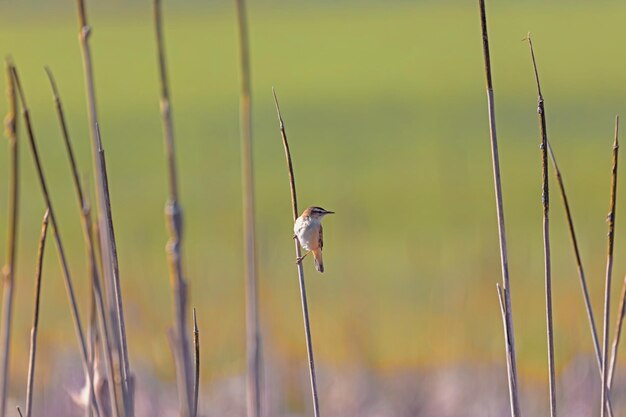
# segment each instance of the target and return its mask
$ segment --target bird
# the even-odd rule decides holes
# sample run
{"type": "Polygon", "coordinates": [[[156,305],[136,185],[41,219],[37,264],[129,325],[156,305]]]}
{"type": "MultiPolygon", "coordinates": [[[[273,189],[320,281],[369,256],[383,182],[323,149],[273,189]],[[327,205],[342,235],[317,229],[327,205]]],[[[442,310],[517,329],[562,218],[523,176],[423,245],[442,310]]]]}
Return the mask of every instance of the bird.
{"type": "Polygon", "coordinates": [[[305,209],[301,215],[296,220],[294,224],[294,238],[297,238],[301,246],[306,252],[304,255],[297,258],[296,263],[299,264],[309,253],[313,253],[315,267],[318,272],[324,273],[324,267],[322,255],[323,243],[323,230],[321,222],[324,216],[335,213],[318,206],[313,206],[305,209]]]}

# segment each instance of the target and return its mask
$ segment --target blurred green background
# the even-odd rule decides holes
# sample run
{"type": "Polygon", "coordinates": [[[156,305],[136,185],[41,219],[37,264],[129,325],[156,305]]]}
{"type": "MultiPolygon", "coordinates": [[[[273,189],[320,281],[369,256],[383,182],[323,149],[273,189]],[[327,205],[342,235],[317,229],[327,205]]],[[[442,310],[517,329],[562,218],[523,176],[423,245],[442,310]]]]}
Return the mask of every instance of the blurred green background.
{"type": "MultiPolygon", "coordinates": [[[[338,213],[325,221],[325,275],[320,275],[305,261],[315,349],[319,361],[330,366],[364,366],[386,371],[467,363],[504,363],[502,329],[495,288],[500,276],[478,13],[475,1],[421,2],[292,2],[267,0],[250,4],[249,13],[253,78],[254,132],[260,294],[265,358],[304,365],[306,357],[293,249],[288,181],[270,88],[277,89],[292,148],[301,208],[317,204],[338,213]]],[[[547,108],[549,134],[568,186],[596,313],[601,309],[605,257],[610,158],[614,115],[625,110],[626,85],[625,32],[626,6],[618,2],[489,2],[489,20],[509,243],[513,303],[520,367],[525,379],[546,379],[539,142],[535,87],[527,44],[520,40],[532,31],[547,108]]],[[[229,2],[186,3],[170,1],[165,3],[166,38],[186,231],[184,252],[192,306],[197,307],[202,335],[203,374],[206,379],[245,371],[240,171],[238,128],[238,60],[234,5],[229,2]]],[[[166,334],[173,312],[164,253],[166,234],[163,212],[166,189],[151,1],[89,6],[100,122],[107,157],[132,363],[155,368],[166,379],[174,374],[166,334]]],[[[49,65],[57,78],[81,168],[87,178],[92,176],[81,62],[73,3],[4,1],[0,6],[0,53],[12,55],[21,73],[52,192],[86,321],[88,302],[82,239],[70,175],[43,66],[49,65]]],[[[592,346],[559,196],[553,193],[552,216],[557,368],[562,368],[578,353],[591,354],[592,346]]],[[[17,378],[23,377],[27,356],[37,238],[44,209],[22,125],[22,185],[18,277],[12,367],[17,378]]],[[[50,244],[45,266],[41,343],[45,348],[42,370],[58,352],[76,348],[55,248],[50,244]]],[[[625,193],[620,193],[617,217],[615,295],[625,272],[625,193]]],[[[0,148],[0,219],[7,218],[6,146],[0,148]]],[[[6,114],[6,100],[1,99],[0,114],[6,114]]],[[[5,238],[1,238],[0,255],[5,253],[5,238]]]]}

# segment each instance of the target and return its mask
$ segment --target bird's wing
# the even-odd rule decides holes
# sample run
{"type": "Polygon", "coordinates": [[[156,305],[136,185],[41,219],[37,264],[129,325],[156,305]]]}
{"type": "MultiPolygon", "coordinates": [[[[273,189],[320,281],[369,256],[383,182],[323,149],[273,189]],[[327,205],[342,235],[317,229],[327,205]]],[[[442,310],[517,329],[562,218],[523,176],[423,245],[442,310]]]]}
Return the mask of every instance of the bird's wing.
{"type": "Polygon", "coordinates": [[[320,223],[319,234],[318,238],[319,246],[320,250],[323,249],[323,228],[321,224],[320,223]]]}

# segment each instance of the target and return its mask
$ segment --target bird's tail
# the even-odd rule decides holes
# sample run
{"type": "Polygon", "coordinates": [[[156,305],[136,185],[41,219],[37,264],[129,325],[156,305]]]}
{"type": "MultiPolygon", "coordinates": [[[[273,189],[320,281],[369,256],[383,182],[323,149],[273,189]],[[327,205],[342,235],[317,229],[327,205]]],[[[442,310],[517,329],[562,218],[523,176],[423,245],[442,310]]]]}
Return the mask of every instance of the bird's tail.
{"type": "Polygon", "coordinates": [[[325,272],[324,271],[324,267],[322,255],[322,251],[320,250],[318,251],[313,251],[314,262],[316,270],[321,273],[325,272]]]}

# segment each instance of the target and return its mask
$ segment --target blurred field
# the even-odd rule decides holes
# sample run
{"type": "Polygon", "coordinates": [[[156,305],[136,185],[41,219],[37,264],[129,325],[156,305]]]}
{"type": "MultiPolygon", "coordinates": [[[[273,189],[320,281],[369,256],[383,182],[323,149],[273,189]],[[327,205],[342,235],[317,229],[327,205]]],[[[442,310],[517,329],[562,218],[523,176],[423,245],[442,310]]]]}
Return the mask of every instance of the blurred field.
{"type": "MultiPolygon", "coordinates": [[[[306,357],[292,247],[289,191],[270,87],[277,89],[291,143],[301,206],[317,204],[339,213],[325,222],[327,272],[322,277],[306,262],[311,317],[318,361],[330,367],[363,366],[385,371],[470,363],[503,363],[501,325],[495,289],[499,270],[478,15],[475,2],[419,3],[313,4],[265,1],[250,8],[254,103],[258,246],[265,356],[303,366],[306,357]]],[[[569,188],[595,308],[600,311],[603,283],[610,152],[614,114],[626,111],[626,60],[624,56],[626,6],[617,3],[581,1],[523,5],[491,2],[489,16],[511,266],[513,303],[521,371],[528,380],[546,379],[538,142],[535,93],[527,44],[520,42],[529,30],[533,33],[546,101],[550,137],[569,188]]],[[[245,370],[238,121],[238,77],[234,12],[230,3],[179,7],[168,1],[165,23],[186,224],[185,255],[193,305],[198,309],[202,338],[204,378],[239,374],[245,370]]],[[[153,28],[148,1],[127,9],[121,4],[89,9],[103,139],[107,155],[132,362],[138,365],[153,365],[162,376],[172,376],[173,366],[165,332],[171,322],[171,304],[164,252],[166,237],[163,216],[165,181],[153,28]]],[[[11,53],[21,72],[71,262],[86,319],[88,299],[78,213],[43,66],[49,65],[57,77],[83,172],[91,174],[82,73],[74,12],[68,7],[37,10],[6,1],[0,7],[0,53],[11,53]]],[[[559,197],[553,195],[553,242],[557,367],[562,369],[577,353],[590,353],[592,348],[559,197]]],[[[26,366],[35,250],[43,206],[25,140],[22,147],[23,186],[13,370],[19,381],[26,366]]],[[[50,245],[45,270],[41,344],[47,347],[41,369],[60,351],[76,349],[55,251],[50,245]]],[[[618,201],[615,282],[616,292],[625,271],[626,189],[618,201]]],[[[3,169],[0,175],[0,219],[6,219],[7,186],[3,169]]],[[[0,145],[0,166],[5,166],[7,154],[0,145]]],[[[0,99],[0,114],[6,113],[6,102],[0,99]]]]}

